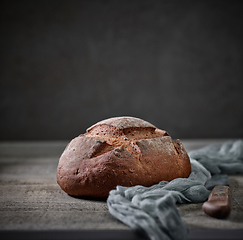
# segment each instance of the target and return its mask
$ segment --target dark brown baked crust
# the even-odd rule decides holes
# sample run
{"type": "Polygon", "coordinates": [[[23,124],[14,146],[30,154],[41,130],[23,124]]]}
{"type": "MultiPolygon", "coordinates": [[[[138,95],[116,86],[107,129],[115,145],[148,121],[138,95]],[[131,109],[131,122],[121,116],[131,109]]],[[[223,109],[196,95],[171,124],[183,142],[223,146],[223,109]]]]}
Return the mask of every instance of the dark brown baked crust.
{"type": "Polygon", "coordinates": [[[150,186],[163,180],[170,181],[176,178],[185,178],[189,176],[191,172],[191,167],[189,158],[180,140],[173,141],[167,132],[159,129],[147,122],[138,118],[128,117],[117,117],[108,119],[100,122],[88,128],[86,133],[74,138],[68,145],[60,158],[57,170],[57,181],[61,188],[67,193],[74,196],[85,196],[105,198],[108,196],[110,190],[114,189],[117,185],[126,186],[132,186],[137,185],[150,186]]]}

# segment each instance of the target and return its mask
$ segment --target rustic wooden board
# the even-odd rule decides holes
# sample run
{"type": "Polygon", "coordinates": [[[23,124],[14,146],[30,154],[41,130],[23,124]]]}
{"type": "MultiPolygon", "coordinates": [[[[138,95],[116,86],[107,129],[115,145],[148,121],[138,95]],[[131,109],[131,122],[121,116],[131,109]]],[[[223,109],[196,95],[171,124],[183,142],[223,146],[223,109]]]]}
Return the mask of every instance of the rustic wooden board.
{"type": "MultiPolygon", "coordinates": [[[[110,215],[105,201],[75,198],[68,195],[60,189],[56,182],[56,170],[59,157],[66,146],[67,142],[26,142],[10,143],[2,142],[0,145],[0,230],[92,230],[130,230],[127,226],[123,224],[110,215]]],[[[201,209],[202,204],[187,204],[179,205],[178,208],[184,221],[185,221],[190,229],[243,229],[243,176],[238,175],[230,176],[230,186],[232,197],[232,210],[230,216],[226,219],[220,220],[209,217],[201,209]]],[[[226,140],[181,140],[188,151],[210,144],[222,142],[226,140]]]]}

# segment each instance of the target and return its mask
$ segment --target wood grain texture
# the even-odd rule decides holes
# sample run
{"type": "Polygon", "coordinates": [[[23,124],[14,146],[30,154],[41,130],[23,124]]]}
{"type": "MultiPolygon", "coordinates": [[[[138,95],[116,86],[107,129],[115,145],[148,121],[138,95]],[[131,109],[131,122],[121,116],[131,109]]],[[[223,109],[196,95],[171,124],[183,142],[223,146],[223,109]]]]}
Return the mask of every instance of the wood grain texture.
{"type": "MultiPolygon", "coordinates": [[[[68,142],[16,142],[14,143],[2,142],[0,144],[0,230],[90,230],[129,230],[129,228],[111,216],[108,211],[106,202],[100,200],[84,198],[82,199],[71,197],[62,191],[56,182],[56,170],[59,157],[68,142]]],[[[230,176],[231,204],[232,208],[230,216],[224,220],[217,220],[206,215],[202,210],[202,203],[196,204],[187,204],[177,205],[182,217],[190,229],[200,228],[213,229],[211,228],[224,229],[243,229],[243,176],[237,175],[230,176]]],[[[219,143],[223,140],[181,140],[187,150],[192,150],[210,143],[219,143]]]]}

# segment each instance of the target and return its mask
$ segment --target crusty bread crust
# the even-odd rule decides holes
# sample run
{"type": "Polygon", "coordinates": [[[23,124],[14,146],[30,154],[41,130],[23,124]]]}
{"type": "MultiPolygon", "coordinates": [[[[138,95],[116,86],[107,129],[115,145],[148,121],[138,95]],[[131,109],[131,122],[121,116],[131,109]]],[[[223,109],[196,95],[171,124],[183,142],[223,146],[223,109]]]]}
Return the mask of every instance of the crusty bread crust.
{"type": "Polygon", "coordinates": [[[57,181],[61,188],[67,193],[74,196],[86,196],[104,198],[108,196],[110,190],[114,189],[117,185],[128,186],[141,185],[146,186],[150,186],[163,180],[170,181],[176,178],[185,178],[189,176],[191,172],[191,167],[189,158],[180,140],[173,141],[167,132],[159,129],[147,122],[138,118],[128,117],[117,117],[108,119],[100,122],[88,128],[86,133],[74,138],[67,146],[60,158],[57,170],[57,181]]]}

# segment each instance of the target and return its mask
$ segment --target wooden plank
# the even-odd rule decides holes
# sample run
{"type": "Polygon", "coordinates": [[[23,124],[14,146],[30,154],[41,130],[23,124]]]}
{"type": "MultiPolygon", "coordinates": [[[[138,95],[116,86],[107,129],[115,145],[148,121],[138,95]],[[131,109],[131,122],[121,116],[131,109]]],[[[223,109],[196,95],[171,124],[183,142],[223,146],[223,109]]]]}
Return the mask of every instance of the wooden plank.
{"type": "MultiPolygon", "coordinates": [[[[109,214],[105,201],[74,198],[68,195],[60,189],[56,182],[56,170],[59,158],[67,143],[65,142],[45,142],[37,143],[27,142],[25,143],[0,143],[0,230],[41,230],[45,231],[52,230],[89,230],[93,229],[100,230],[120,230],[129,231],[128,227],[117,220],[109,214]]],[[[223,220],[214,219],[206,215],[201,208],[202,204],[187,204],[179,205],[178,208],[184,221],[186,222],[190,229],[204,228],[209,229],[215,228],[220,229],[243,229],[243,176],[238,175],[236,176],[230,176],[230,180],[232,195],[232,211],[229,217],[223,220]]],[[[207,145],[207,143],[220,143],[225,140],[181,140],[188,151],[207,145]]]]}
{"type": "MultiPolygon", "coordinates": [[[[0,231],[0,236],[5,240],[34,240],[32,239],[39,240],[47,239],[56,240],[125,240],[123,239],[130,240],[143,240],[147,239],[147,238],[129,230],[37,230],[25,231],[21,230],[13,231],[0,231]]],[[[188,240],[242,240],[243,233],[243,229],[237,230],[221,230],[209,229],[211,230],[205,229],[194,229],[189,232],[188,240]]]]}

